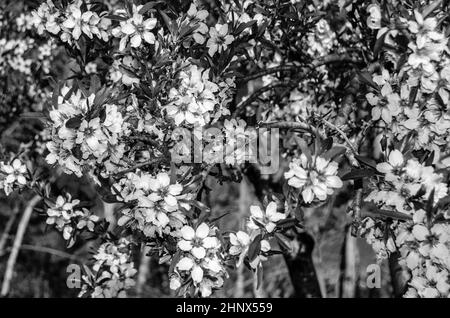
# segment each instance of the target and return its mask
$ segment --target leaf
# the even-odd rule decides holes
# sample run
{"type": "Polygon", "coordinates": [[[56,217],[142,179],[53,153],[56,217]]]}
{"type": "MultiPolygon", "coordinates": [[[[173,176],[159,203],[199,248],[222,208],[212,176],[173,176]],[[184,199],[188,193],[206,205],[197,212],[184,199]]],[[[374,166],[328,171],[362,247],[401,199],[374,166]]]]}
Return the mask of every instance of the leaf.
{"type": "Polygon", "coordinates": [[[256,287],[258,290],[263,282],[263,266],[258,266],[256,270],[257,281],[257,285],[256,287]]]}
{"type": "Polygon", "coordinates": [[[370,169],[355,169],[342,176],[341,178],[343,181],[355,179],[359,179],[368,177],[372,176],[376,174],[374,170],[370,169]]]}
{"type": "Polygon", "coordinates": [[[258,234],[254,239],[250,245],[249,248],[248,252],[248,256],[251,263],[260,253],[261,247],[262,234],[258,234]]]}
{"type": "Polygon", "coordinates": [[[379,86],[374,82],[370,73],[368,72],[362,72],[358,71],[358,76],[361,81],[368,85],[377,90],[379,90],[379,86]]]}
{"type": "Polygon", "coordinates": [[[323,153],[330,150],[333,145],[333,138],[331,137],[329,137],[321,141],[321,147],[320,152],[323,153]]]}
{"type": "Polygon", "coordinates": [[[300,149],[302,153],[304,153],[307,158],[309,162],[312,162],[312,158],[310,150],[307,143],[306,142],[303,138],[296,136],[294,136],[294,139],[300,149]]]}
{"type": "Polygon", "coordinates": [[[432,165],[434,160],[435,154],[434,149],[427,157],[425,161],[425,166],[430,166],[432,165]]]}
{"type": "Polygon", "coordinates": [[[210,213],[210,208],[201,202],[194,200],[192,200],[188,202],[193,206],[197,208],[203,212],[208,213],[210,213]]]}
{"type": "Polygon", "coordinates": [[[52,97],[52,104],[54,108],[57,108],[58,106],[58,99],[60,91],[60,85],[61,84],[57,83],[54,88],[53,90],[52,97]]]}
{"type": "Polygon", "coordinates": [[[95,74],[91,76],[90,83],[90,92],[92,93],[96,93],[101,87],[101,85],[100,78],[96,75],[95,74]]]}
{"type": "Polygon", "coordinates": [[[152,9],[159,4],[164,3],[164,1],[154,1],[144,4],[143,6],[139,11],[138,13],[142,15],[143,15],[152,9]]]}
{"type": "Polygon", "coordinates": [[[275,233],[274,236],[281,247],[286,250],[289,251],[292,249],[290,242],[290,240],[284,235],[280,233],[275,233]]]}
{"type": "Polygon", "coordinates": [[[423,19],[427,19],[425,18],[430,15],[440,4],[441,6],[442,0],[437,0],[432,3],[426,6],[423,11],[422,14],[423,19]]]}
{"type": "Polygon", "coordinates": [[[176,35],[175,34],[176,28],[172,22],[172,19],[169,18],[165,12],[158,10],[163,19],[163,20],[172,36],[176,35]]]}
{"type": "Polygon", "coordinates": [[[432,223],[431,222],[434,210],[433,208],[434,204],[435,188],[433,188],[426,203],[425,211],[427,216],[428,224],[432,223]]]}
{"type": "Polygon", "coordinates": [[[120,21],[126,21],[127,19],[126,17],[118,15],[114,15],[112,13],[111,15],[107,15],[104,17],[111,20],[120,21]]]}
{"type": "Polygon", "coordinates": [[[212,223],[216,222],[226,216],[230,214],[230,212],[226,212],[219,216],[210,220],[210,223],[212,223]]]}
{"type": "Polygon", "coordinates": [[[94,106],[100,106],[104,103],[106,99],[107,91],[106,87],[104,87],[99,90],[99,92],[98,90],[94,98],[93,105],[94,106]]]}
{"type": "Polygon", "coordinates": [[[387,210],[379,209],[374,212],[372,212],[376,215],[383,216],[383,217],[395,219],[407,221],[407,220],[411,220],[413,218],[409,215],[404,213],[396,212],[398,211],[393,211],[387,210]]]}
{"type": "Polygon", "coordinates": [[[253,25],[257,22],[256,20],[252,20],[250,21],[245,23],[241,23],[238,27],[234,33],[237,35],[238,35],[247,28],[252,26],[253,25]]]}
{"type": "Polygon", "coordinates": [[[79,128],[81,124],[82,120],[82,115],[77,115],[77,116],[70,118],[65,124],[66,128],[75,129],[79,128]]]}
{"type": "Polygon", "coordinates": [[[340,146],[335,146],[324,153],[321,157],[331,160],[345,153],[346,151],[346,147],[340,146]]]}
{"type": "Polygon", "coordinates": [[[375,161],[369,158],[358,155],[355,155],[355,157],[358,161],[359,162],[376,170],[376,165],[375,161]]]}
{"type": "Polygon", "coordinates": [[[20,117],[25,119],[29,118],[30,119],[44,119],[47,117],[41,112],[23,112],[20,117]]]}
{"type": "Polygon", "coordinates": [[[418,92],[419,88],[420,87],[416,86],[412,88],[409,95],[409,106],[412,107],[416,99],[418,92]]]}
{"type": "Polygon", "coordinates": [[[385,40],[386,37],[389,32],[386,32],[378,38],[375,43],[373,52],[374,56],[374,58],[377,58],[384,44],[385,40]]]}
{"type": "Polygon", "coordinates": [[[177,264],[181,257],[181,251],[179,251],[175,253],[172,259],[171,263],[169,267],[169,277],[174,271],[176,263],[177,264]]]}
{"type": "Polygon", "coordinates": [[[295,218],[286,218],[288,219],[284,219],[277,222],[276,225],[277,228],[287,228],[292,227],[298,224],[299,223],[297,219],[295,218]]]}

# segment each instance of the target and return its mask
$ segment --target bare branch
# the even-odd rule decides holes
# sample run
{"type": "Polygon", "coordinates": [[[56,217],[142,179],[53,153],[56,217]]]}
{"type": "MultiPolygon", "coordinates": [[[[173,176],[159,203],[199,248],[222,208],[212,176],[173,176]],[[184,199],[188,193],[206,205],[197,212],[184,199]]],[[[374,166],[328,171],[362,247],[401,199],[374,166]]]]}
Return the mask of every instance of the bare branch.
{"type": "Polygon", "coordinates": [[[5,296],[9,293],[10,287],[10,282],[11,282],[17,257],[22,243],[23,238],[31,216],[32,212],[34,208],[41,199],[41,197],[36,195],[29,201],[26,207],[19,224],[16,235],[10,255],[8,259],[5,273],[1,291],[1,296],[5,296]]]}

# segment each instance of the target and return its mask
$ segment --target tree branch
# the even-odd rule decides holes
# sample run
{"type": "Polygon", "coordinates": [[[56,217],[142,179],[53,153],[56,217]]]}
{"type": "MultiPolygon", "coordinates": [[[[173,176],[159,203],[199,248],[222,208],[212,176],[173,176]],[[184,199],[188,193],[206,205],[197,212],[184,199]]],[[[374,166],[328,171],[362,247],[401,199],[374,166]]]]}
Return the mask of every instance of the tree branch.
{"type": "Polygon", "coordinates": [[[31,216],[32,212],[34,208],[41,199],[41,197],[36,195],[31,199],[26,207],[19,224],[16,235],[10,255],[8,259],[5,273],[1,291],[1,296],[6,296],[9,292],[10,288],[10,284],[13,274],[16,261],[22,242],[23,238],[31,216]]]}

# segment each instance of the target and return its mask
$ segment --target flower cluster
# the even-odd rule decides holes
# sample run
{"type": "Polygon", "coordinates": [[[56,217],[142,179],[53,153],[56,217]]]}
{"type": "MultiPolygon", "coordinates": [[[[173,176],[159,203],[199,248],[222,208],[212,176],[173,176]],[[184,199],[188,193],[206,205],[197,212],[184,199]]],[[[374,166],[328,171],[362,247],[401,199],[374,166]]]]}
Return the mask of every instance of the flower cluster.
{"type": "MultiPolygon", "coordinates": [[[[387,51],[391,61],[399,70],[394,72],[383,65],[380,74],[373,74],[373,86],[380,88],[366,95],[368,101],[372,108],[372,116],[374,120],[382,119],[395,139],[401,140],[412,134],[415,149],[423,149],[434,150],[437,155],[445,148],[450,127],[450,118],[448,114],[449,88],[450,60],[447,46],[448,40],[438,27],[438,21],[436,17],[429,17],[425,18],[415,9],[410,20],[402,19],[400,24],[409,31],[408,35],[411,39],[408,45],[408,49],[402,56],[395,52],[387,51]]],[[[378,37],[384,37],[389,45],[398,34],[398,30],[385,27],[378,31],[378,37]]],[[[371,6],[370,10],[376,15],[379,8],[371,6]]]]}
{"type": "Polygon", "coordinates": [[[307,37],[307,43],[309,47],[307,52],[312,56],[323,56],[329,53],[333,46],[335,41],[336,36],[333,30],[331,30],[330,26],[327,20],[323,19],[317,22],[314,31],[309,33],[307,37]]]}
{"type": "Polygon", "coordinates": [[[380,208],[388,210],[393,210],[408,214],[414,211],[414,199],[419,199],[428,200],[430,193],[434,190],[433,198],[435,203],[447,195],[448,189],[445,183],[442,182],[443,176],[434,172],[433,166],[426,166],[413,158],[406,161],[403,155],[399,150],[392,150],[389,155],[388,162],[378,163],[377,170],[384,175],[384,182],[376,181],[375,188],[364,200],[376,203],[380,208]]]}
{"type": "Polygon", "coordinates": [[[258,206],[250,206],[250,217],[246,225],[247,231],[239,231],[235,233],[230,233],[229,240],[230,242],[229,253],[232,258],[237,257],[236,266],[240,266],[247,258],[250,268],[256,271],[262,266],[262,262],[267,260],[268,253],[271,249],[269,240],[274,234],[278,222],[285,219],[288,216],[284,213],[277,212],[277,204],[274,202],[270,202],[264,211],[258,206]],[[252,245],[256,252],[250,255],[250,247],[252,245]]]}
{"type": "Polygon", "coordinates": [[[409,283],[409,288],[404,297],[420,297],[429,298],[450,297],[450,275],[449,271],[450,265],[450,224],[439,221],[439,214],[430,219],[425,211],[421,209],[414,212],[412,220],[403,225],[402,230],[397,237],[396,244],[399,248],[401,255],[401,264],[405,265],[410,271],[412,276],[409,283]]]}
{"type": "Polygon", "coordinates": [[[81,176],[85,171],[90,172],[96,164],[102,163],[107,173],[113,171],[120,162],[125,150],[125,145],[119,141],[121,137],[126,134],[126,130],[123,117],[117,105],[110,104],[96,105],[95,94],[85,97],[81,91],[70,94],[70,88],[64,87],[61,91],[57,105],[50,113],[52,140],[47,143],[47,147],[50,153],[46,157],[47,163],[52,164],[58,163],[63,168],[64,172],[81,176]]]}
{"type": "Polygon", "coordinates": [[[71,195],[66,195],[68,197],[58,196],[55,203],[49,206],[46,212],[48,217],[47,218],[46,223],[50,225],[54,225],[56,229],[62,233],[65,240],[69,242],[71,246],[75,241],[76,232],[85,229],[92,232],[94,229],[96,223],[99,219],[99,217],[90,213],[86,208],[80,208],[76,207],[80,204],[80,200],[72,200],[71,195]]]}
{"type": "Polygon", "coordinates": [[[134,286],[135,282],[133,279],[137,271],[134,267],[134,263],[130,259],[130,243],[127,239],[123,238],[116,243],[112,242],[103,243],[99,248],[97,252],[94,256],[95,262],[91,269],[94,271],[88,271],[82,278],[83,285],[79,297],[103,298],[120,297],[126,297],[126,290],[134,286]]]}
{"type": "Polygon", "coordinates": [[[205,223],[202,223],[195,229],[187,225],[180,229],[181,237],[177,245],[181,252],[179,260],[175,266],[175,271],[172,275],[170,285],[172,289],[178,289],[188,279],[192,277],[193,285],[202,297],[207,297],[211,295],[213,289],[219,288],[224,284],[224,279],[227,275],[226,270],[222,263],[219,251],[221,244],[215,234],[216,229],[209,226],[205,223]]]}
{"type": "Polygon", "coordinates": [[[368,217],[363,220],[359,226],[359,235],[365,239],[367,243],[371,246],[376,255],[377,261],[380,262],[388,257],[392,253],[396,251],[396,247],[394,239],[386,234],[391,231],[395,231],[398,227],[398,223],[395,223],[388,225],[384,222],[380,220],[375,220],[370,217],[368,217]]]}
{"type": "Polygon", "coordinates": [[[171,235],[173,231],[181,228],[186,222],[186,218],[181,209],[190,210],[190,206],[181,200],[188,198],[183,193],[183,186],[178,183],[171,184],[169,175],[164,172],[159,173],[155,176],[141,172],[136,173],[129,173],[117,183],[113,185],[112,189],[113,193],[117,193],[118,200],[126,202],[136,202],[133,208],[127,208],[122,211],[122,215],[118,222],[122,226],[127,226],[140,231],[149,237],[161,236],[164,234],[171,235]]]}
{"type": "Polygon", "coordinates": [[[165,108],[168,117],[172,118],[177,126],[183,124],[189,126],[203,126],[209,123],[213,119],[230,113],[226,107],[230,100],[229,98],[230,90],[234,85],[233,81],[222,81],[217,84],[210,80],[210,72],[192,64],[186,67],[179,75],[180,85],[171,89],[169,93],[169,98],[171,101],[165,108]]]}
{"type": "Polygon", "coordinates": [[[82,11],[81,6],[82,0],[78,0],[67,6],[65,11],[58,9],[51,0],[46,1],[37,10],[33,12],[33,21],[38,33],[42,34],[44,30],[58,37],[64,42],[73,43],[79,40],[82,34],[83,34],[92,40],[94,36],[104,41],[108,41],[111,30],[110,31],[111,20],[90,10],[82,11]]]}
{"type": "Polygon", "coordinates": [[[299,158],[294,158],[289,165],[289,171],[284,175],[289,185],[300,190],[305,203],[311,203],[316,196],[319,201],[323,201],[337,189],[341,188],[343,184],[341,180],[337,175],[338,166],[337,162],[328,160],[319,156],[308,158],[303,152],[299,158]]]}
{"type": "Polygon", "coordinates": [[[144,19],[143,15],[139,13],[143,6],[141,5],[137,6],[133,5],[132,9],[131,16],[120,22],[120,26],[112,29],[112,35],[120,39],[119,51],[124,51],[128,44],[133,48],[139,48],[143,41],[149,44],[155,44],[156,41],[155,36],[151,31],[155,28],[157,21],[155,18],[149,18],[145,20],[144,19]]]}

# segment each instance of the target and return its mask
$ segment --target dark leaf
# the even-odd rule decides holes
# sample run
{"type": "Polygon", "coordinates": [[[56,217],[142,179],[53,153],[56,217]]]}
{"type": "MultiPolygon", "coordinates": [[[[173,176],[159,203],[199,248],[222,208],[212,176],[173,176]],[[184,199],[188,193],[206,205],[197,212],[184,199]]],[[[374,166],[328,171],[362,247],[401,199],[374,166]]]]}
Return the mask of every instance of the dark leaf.
{"type": "Polygon", "coordinates": [[[291,246],[290,241],[286,236],[280,233],[275,233],[274,236],[276,239],[279,245],[284,249],[288,251],[292,250],[291,249],[291,246]]]}
{"type": "Polygon", "coordinates": [[[342,155],[346,152],[346,148],[341,146],[335,146],[327,151],[322,155],[320,156],[326,159],[331,160],[338,157],[338,156],[342,155]]]}
{"type": "Polygon", "coordinates": [[[359,72],[358,70],[358,76],[361,81],[368,85],[377,90],[379,90],[379,89],[378,85],[374,82],[370,73],[368,72],[359,72]]]}
{"type": "Polygon", "coordinates": [[[355,158],[361,163],[374,169],[376,169],[376,164],[374,160],[369,158],[358,155],[355,155],[355,158]]]}
{"type": "Polygon", "coordinates": [[[299,223],[297,219],[295,218],[286,218],[288,219],[284,219],[277,222],[276,225],[277,228],[289,228],[294,226],[298,224],[299,223]]]}
{"type": "Polygon", "coordinates": [[[344,181],[348,180],[359,179],[369,177],[375,175],[375,171],[371,169],[354,169],[343,176],[340,178],[344,181]]]}
{"type": "Polygon", "coordinates": [[[77,116],[70,118],[65,124],[66,128],[75,129],[79,128],[81,124],[82,120],[82,115],[77,115],[77,116]]]}
{"type": "Polygon", "coordinates": [[[261,247],[262,234],[258,234],[250,244],[248,252],[248,256],[251,263],[260,253],[261,247]]]}

